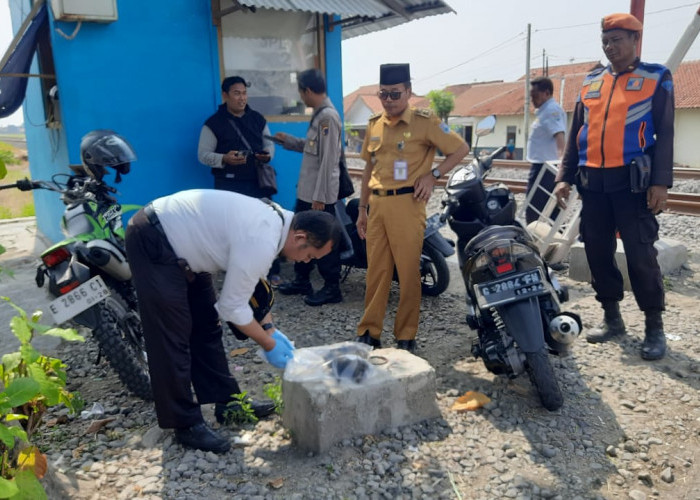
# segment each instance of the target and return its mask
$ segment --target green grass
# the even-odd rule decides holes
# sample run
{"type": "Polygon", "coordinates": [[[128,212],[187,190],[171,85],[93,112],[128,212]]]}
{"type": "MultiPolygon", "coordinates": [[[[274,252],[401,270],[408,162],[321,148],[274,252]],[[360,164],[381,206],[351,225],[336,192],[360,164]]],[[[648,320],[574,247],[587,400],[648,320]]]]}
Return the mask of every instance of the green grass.
{"type": "Polygon", "coordinates": [[[19,217],[31,217],[36,215],[35,210],[34,203],[33,202],[27,204],[22,207],[19,213],[19,217]]]}
{"type": "Polygon", "coordinates": [[[7,165],[16,165],[20,163],[20,159],[15,156],[14,152],[14,148],[8,144],[0,141],[0,159],[7,165]]]}
{"type": "Polygon", "coordinates": [[[0,206],[0,219],[10,219],[14,218],[11,211],[8,207],[2,206],[0,206]]]}

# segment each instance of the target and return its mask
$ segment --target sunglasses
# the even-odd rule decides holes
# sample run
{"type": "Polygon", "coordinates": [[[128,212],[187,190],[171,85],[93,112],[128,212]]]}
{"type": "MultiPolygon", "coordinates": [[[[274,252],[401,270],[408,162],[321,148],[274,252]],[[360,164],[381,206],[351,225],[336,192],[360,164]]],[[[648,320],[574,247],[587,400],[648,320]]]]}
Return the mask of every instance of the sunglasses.
{"type": "Polygon", "coordinates": [[[392,100],[396,100],[400,99],[404,91],[388,91],[382,90],[377,93],[377,95],[383,102],[389,98],[392,100]]]}

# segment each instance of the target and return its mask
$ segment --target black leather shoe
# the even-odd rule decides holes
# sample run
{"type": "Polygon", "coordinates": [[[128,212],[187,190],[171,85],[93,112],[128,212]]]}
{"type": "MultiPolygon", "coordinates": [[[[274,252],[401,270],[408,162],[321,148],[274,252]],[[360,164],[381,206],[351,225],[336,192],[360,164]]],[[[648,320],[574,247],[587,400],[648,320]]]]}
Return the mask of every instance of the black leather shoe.
{"type": "Polygon", "coordinates": [[[414,340],[398,340],[397,343],[397,348],[399,349],[406,350],[411,353],[415,354],[417,346],[416,345],[416,341],[414,340]]]}
{"type": "MultiPolygon", "coordinates": [[[[223,424],[227,424],[235,422],[236,420],[237,413],[241,411],[239,402],[234,402],[229,405],[225,403],[216,403],[215,408],[215,417],[218,423],[223,424]]],[[[260,401],[250,400],[249,403],[256,418],[260,419],[266,417],[275,412],[275,405],[273,401],[260,401]]]]}
{"type": "Polygon", "coordinates": [[[180,429],[175,429],[175,437],[178,442],[185,447],[197,449],[204,451],[210,451],[216,453],[226,453],[230,448],[230,444],[228,440],[215,433],[206,423],[202,422],[188,428],[180,429]]]}
{"type": "Polygon", "coordinates": [[[338,284],[326,285],[318,291],[309,295],[304,298],[305,303],[310,306],[320,306],[329,303],[337,303],[342,302],[343,298],[338,284]]]}
{"type": "Polygon", "coordinates": [[[312,285],[308,279],[304,280],[296,279],[296,277],[293,281],[285,283],[280,284],[277,289],[281,293],[285,295],[292,295],[296,294],[307,295],[311,294],[313,291],[312,285]]]}
{"type": "Polygon", "coordinates": [[[362,335],[356,337],[355,341],[369,345],[374,348],[381,348],[381,341],[370,336],[369,332],[367,331],[362,335]]]}

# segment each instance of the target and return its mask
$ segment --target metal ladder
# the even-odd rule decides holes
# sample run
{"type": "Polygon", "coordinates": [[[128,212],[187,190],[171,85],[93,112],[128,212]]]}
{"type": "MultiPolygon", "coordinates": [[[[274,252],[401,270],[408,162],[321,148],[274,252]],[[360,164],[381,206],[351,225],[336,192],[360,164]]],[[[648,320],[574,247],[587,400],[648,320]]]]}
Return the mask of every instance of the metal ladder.
{"type": "Polygon", "coordinates": [[[556,218],[552,219],[552,214],[557,207],[557,201],[552,192],[543,187],[541,182],[546,172],[556,176],[558,172],[557,162],[546,162],[536,178],[533,188],[526,196],[524,203],[519,206],[516,217],[528,230],[534,239],[541,254],[548,264],[558,264],[568,257],[569,249],[578,237],[580,220],[581,204],[575,185],[571,187],[566,209],[560,208],[556,218]],[[533,196],[538,191],[544,192],[549,199],[541,211],[537,208],[531,205],[533,196]],[[538,214],[538,220],[527,225],[525,213],[528,207],[538,214]]]}

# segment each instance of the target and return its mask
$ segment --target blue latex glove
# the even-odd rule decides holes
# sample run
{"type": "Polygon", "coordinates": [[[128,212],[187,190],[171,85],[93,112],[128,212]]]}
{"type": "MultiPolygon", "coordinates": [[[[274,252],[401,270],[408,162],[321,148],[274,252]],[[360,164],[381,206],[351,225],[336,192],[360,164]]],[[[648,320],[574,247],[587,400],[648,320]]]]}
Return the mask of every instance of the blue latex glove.
{"type": "Polygon", "coordinates": [[[285,334],[282,333],[279,329],[275,329],[275,330],[271,336],[272,338],[276,340],[276,342],[280,341],[284,343],[286,345],[292,350],[296,349],[295,348],[292,343],[285,334]]]}
{"type": "Polygon", "coordinates": [[[273,367],[284,369],[288,361],[292,359],[294,348],[290,341],[283,333],[276,329],[272,336],[276,343],[273,349],[269,351],[264,351],[265,358],[273,367]]]}

